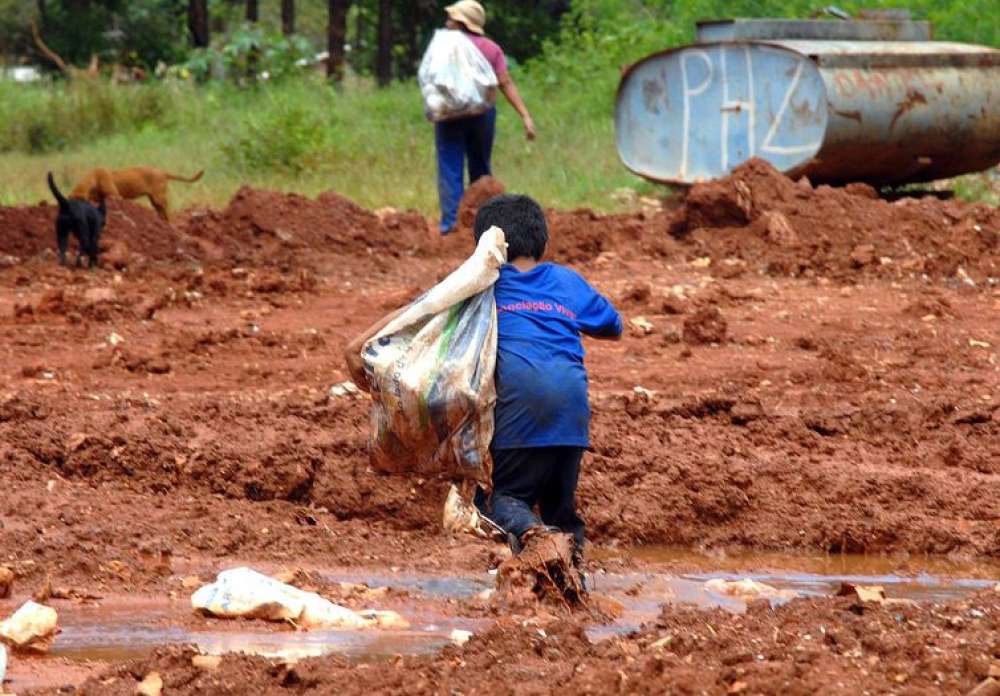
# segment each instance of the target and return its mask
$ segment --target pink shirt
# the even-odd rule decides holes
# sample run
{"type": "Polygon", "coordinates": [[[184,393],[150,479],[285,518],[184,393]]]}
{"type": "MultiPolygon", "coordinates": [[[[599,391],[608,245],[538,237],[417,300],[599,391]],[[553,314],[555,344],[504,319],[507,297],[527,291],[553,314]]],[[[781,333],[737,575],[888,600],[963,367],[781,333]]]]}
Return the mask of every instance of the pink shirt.
{"type": "Polygon", "coordinates": [[[500,46],[489,38],[469,32],[463,32],[473,43],[484,56],[492,67],[498,79],[507,74],[508,70],[504,53],[500,46]]]}

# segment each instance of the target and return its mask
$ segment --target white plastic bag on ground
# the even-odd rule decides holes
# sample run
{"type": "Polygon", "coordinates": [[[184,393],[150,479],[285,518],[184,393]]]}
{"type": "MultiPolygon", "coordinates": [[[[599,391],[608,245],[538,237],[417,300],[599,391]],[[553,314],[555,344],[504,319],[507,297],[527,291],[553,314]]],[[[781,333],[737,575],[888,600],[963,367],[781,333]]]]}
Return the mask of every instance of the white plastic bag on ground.
{"type": "Polygon", "coordinates": [[[373,466],[383,472],[440,474],[476,481],[488,487],[492,476],[489,449],[493,433],[493,411],[496,399],[494,380],[497,339],[497,323],[493,287],[506,260],[506,246],[502,230],[494,227],[483,234],[474,253],[459,268],[408,307],[363,347],[362,356],[373,394],[371,455],[373,466]]]}
{"type": "Polygon", "coordinates": [[[301,628],[336,628],[359,629],[383,625],[378,616],[387,612],[376,612],[368,617],[352,610],[333,603],[317,594],[299,589],[245,567],[241,567],[220,572],[215,582],[199,589],[191,597],[192,607],[197,611],[224,618],[258,618],[271,621],[288,621],[301,628]]]}
{"type": "Polygon", "coordinates": [[[458,30],[439,29],[435,33],[422,59],[418,72],[418,82],[420,86],[427,116],[431,121],[441,121],[484,113],[494,105],[496,99],[497,77],[490,63],[468,37],[458,30]]]}
{"type": "Polygon", "coordinates": [[[27,601],[11,616],[0,623],[0,640],[16,648],[43,652],[49,649],[57,632],[58,616],[56,611],[50,607],[45,606],[32,601],[27,601]]]}

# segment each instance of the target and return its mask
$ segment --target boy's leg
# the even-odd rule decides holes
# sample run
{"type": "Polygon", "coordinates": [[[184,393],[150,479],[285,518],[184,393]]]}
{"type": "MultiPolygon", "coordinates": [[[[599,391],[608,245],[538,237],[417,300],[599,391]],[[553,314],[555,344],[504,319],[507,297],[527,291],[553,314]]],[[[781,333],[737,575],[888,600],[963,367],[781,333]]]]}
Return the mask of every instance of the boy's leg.
{"type": "Polygon", "coordinates": [[[548,469],[549,475],[541,492],[539,503],[542,522],[560,528],[562,531],[573,535],[577,550],[581,553],[585,542],[585,524],[578,514],[576,507],[576,492],[584,448],[574,447],[552,447],[550,456],[551,464],[548,469]]]}
{"type": "Polygon", "coordinates": [[[464,164],[466,153],[466,135],[465,118],[452,121],[435,123],[435,138],[437,157],[439,198],[441,215],[440,230],[442,234],[449,232],[455,227],[459,205],[464,191],[464,164]]]}
{"type": "Polygon", "coordinates": [[[489,111],[470,120],[469,126],[466,136],[466,150],[468,157],[469,180],[471,184],[483,176],[491,175],[491,157],[495,133],[496,115],[496,107],[489,111]]]}
{"type": "Polygon", "coordinates": [[[533,507],[537,500],[540,488],[547,470],[536,458],[537,448],[522,448],[493,450],[493,490],[489,503],[489,516],[491,520],[518,539],[529,529],[539,526],[543,523],[534,512],[533,507]]]}

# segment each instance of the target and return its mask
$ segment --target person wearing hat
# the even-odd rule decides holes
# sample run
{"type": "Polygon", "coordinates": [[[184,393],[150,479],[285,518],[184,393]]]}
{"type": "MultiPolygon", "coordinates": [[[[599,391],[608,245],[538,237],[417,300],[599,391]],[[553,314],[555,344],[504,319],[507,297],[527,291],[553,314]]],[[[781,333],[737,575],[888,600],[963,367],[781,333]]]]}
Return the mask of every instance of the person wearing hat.
{"type": "MultiPolygon", "coordinates": [[[[464,191],[464,167],[467,158],[470,184],[484,176],[491,175],[491,158],[496,119],[496,107],[483,114],[435,123],[435,131],[438,171],[438,184],[441,213],[440,230],[443,235],[455,230],[459,205],[464,191]]],[[[484,35],[486,14],[482,5],[475,0],[461,0],[446,7],[447,28],[463,31],[491,65],[497,77],[499,89],[521,117],[527,139],[532,140],[536,137],[535,125],[508,71],[504,53],[500,46],[484,35]]]]}

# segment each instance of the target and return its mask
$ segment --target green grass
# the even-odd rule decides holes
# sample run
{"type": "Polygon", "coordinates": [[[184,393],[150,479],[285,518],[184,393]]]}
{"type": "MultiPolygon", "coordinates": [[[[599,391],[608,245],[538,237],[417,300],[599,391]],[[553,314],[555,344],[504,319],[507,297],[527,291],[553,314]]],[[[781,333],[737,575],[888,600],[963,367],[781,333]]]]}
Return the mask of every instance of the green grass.
{"type": "MultiPolygon", "coordinates": [[[[180,82],[139,87],[102,84],[85,88],[96,93],[85,97],[54,86],[0,86],[0,115],[6,123],[20,122],[22,131],[8,133],[0,145],[0,204],[32,203],[50,197],[43,178],[49,169],[66,188],[91,167],[150,164],[183,174],[206,168],[206,176],[195,185],[173,184],[171,207],[178,209],[193,205],[222,206],[242,184],[313,195],[333,189],[368,207],[414,208],[433,215],[437,206],[433,127],[424,118],[416,84],[400,83],[379,91],[366,81],[353,81],[338,91],[319,79],[307,79],[245,90],[225,85],[194,86],[180,82]],[[28,126],[56,136],[34,144],[22,134],[28,126]],[[59,119],[54,125],[46,110],[57,109],[59,119]]],[[[493,171],[511,189],[530,193],[549,206],[610,210],[619,206],[610,194],[626,186],[646,193],[657,189],[624,170],[614,149],[611,111],[613,90],[606,90],[600,97],[525,79],[521,88],[540,132],[536,142],[526,141],[518,115],[504,102],[500,105],[493,171]]]]}

